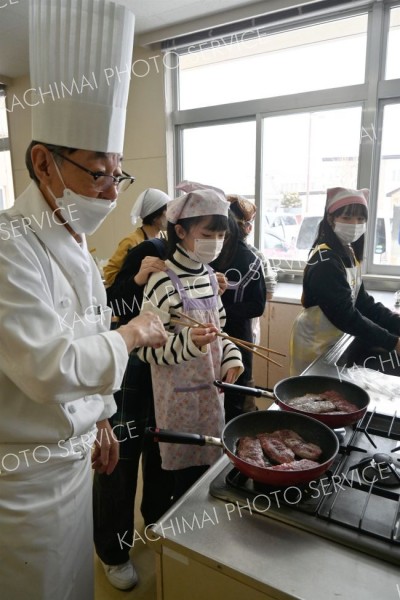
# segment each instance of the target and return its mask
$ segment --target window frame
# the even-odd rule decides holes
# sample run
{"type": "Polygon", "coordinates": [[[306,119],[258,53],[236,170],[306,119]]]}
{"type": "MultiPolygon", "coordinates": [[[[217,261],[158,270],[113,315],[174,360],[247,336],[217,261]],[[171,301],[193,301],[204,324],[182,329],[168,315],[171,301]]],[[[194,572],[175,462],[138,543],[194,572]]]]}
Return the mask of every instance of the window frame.
{"type": "MultiPolygon", "coordinates": [[[[371,189],[370,216],[368,223],[368,239],[373,239],[377,209],[377,192],[379,180],[380,150],[384,106],[390,103],[400,103],[400,79],[385,80],[385,65],[391,8],[400,7],[399,0],[393,1],[373,2],[369,0],[343,10],[338,2],[323,14],[318,14],[304,19],[300,27],[337,19],[364,14],[368,15],[365,73],[364,83],[324,90],[320,90],[270,98],[266,98],[191,109],[180,110],[178,105],[179,93],[179,80],[178,55],[184,52],[184,45],[174,47],[175,52],[166,52],[166,64],[170,65],[165,71],[167,89],[170,93],[170,103],[167,112],[168,127],[173,134],[167,147],[167,156],[173,157],[173,169],[169,171],[175,186],[182,178],[183,152],[182,141],[184,128],[226,124],[241,121],[256,121],[255,201],[258,208],[254,231],[255,242],[260,248],[262,210],[260,205],[262,172],[262,133],[263,119],[269,116],[321,110],[331,110],[360,105],[362,109],[357,187],[371,189]]],[[[373,244],[368,244],[366,257],[363,263],[364,275],[373,288],[375,283],[380,289],[398,287],[399,278],[399,265],[373,265],[373,244]]],[[[293,20],[285,23],[273,24],[267,28],[270,33],[294,28],[293,20]]],[[[302,267],[298,270],[287,271],[289,277],[302,274],[302,267]]],[[[217,36],[217,31],[210,31],[209,35],[217,36]]]]}
{"type": "MultiPolygon", "coordinates": [[[[7,203],[5,208],[9,208],[14,204],[15,196],[15,190],[14,171],[12,167],[11,138],[10,140],[9,122],[7,108],[6,109],[6,117],[5,115],[7,126],[7,137],[1,138],[0,145],[0,152],[6,151],[10,152],[11,170],[10,174],[12,187],[13,192],[14,196],[12,203],[8,207],[7,203]]],[[[6,98],[7,87],[4,83],[0,83],[0,98],[6,98]]]]}

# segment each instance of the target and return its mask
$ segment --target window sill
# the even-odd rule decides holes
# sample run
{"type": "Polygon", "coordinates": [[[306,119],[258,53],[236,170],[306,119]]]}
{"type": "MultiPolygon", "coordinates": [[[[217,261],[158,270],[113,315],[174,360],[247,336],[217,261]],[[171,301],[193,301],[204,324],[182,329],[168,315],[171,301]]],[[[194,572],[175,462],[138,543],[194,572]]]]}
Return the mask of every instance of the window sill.
{"type": "MultiPolygon", "coordinates": [[[[285,281],[281,281],[277,284],[272,301],[278,303],[297,304],[301,303],[302,286],[301,281],[293,279],[292,282],[285,281]]],[[[394,303],[394,291],[400,290],[400,282],[397,280],[397,286],[395,285],[391,291],[385,288],[372,287],[370,278],[364,276],[364,283],[367,291],[374,297],[375,301],[380,302],[385,306],[391,310],[395,310],[394,303]]],[[[374,278],[374,285],[378,285],[379,278],[374,278]]]]}

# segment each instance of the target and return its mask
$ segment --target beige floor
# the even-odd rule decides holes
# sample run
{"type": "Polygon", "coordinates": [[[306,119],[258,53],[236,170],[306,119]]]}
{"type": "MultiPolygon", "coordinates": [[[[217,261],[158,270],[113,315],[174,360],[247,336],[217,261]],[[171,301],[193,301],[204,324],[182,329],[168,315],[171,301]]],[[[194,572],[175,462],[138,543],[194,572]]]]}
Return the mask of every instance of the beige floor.
{"type": "MultiPolygon", "coordinates": [[[[156,600],[155,565],[155,554],[149,546],[137,539],[130,553],[131,557],[139,576],[139,582],[137,586],[131,590],[127,591],[119,591],[109,584],[106,578],[102,566],[95,555],[95,600],[156,600]]],[[[145,538],[143,533],[144,525],[143,520],[140,513],[139,506],[141,498],[141,478],[139,478],[135,510],[135,528],[144,540],[145,538]]]]}

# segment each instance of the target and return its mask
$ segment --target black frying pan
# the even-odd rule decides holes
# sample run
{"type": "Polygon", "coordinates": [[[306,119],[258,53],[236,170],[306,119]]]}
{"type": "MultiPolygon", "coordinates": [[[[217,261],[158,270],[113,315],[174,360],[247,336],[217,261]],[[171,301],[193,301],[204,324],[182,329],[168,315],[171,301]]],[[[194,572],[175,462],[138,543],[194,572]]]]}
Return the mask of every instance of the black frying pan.
{"type": "Polygon", "coordinates": [[[331,377],[317,376],[297,376],[287,378],[282,380],[275,385],[273,392],[257,388],[252,388],[216,381],[213,383],[219,388],[253,396],[273,398],[282,410],[293,412],[309,416],[333,428],[346,426],[357,422],[363,417],[367,409],[370,399],[368,393],[360,387],[352,383],[331,377]],[[312,393],[318,394],[329,390],[332,390],[339,393],[348,401],[357,406],[357,410],[349,413],[341,414],[314,414],[289,405],[287,401],[297,397],[312,393]]]}
{"type": "Polygon", "coordinates": [[[287,486],[295,484],[307,483],[320,476],[330,467],[339,449],[338,439],[332,430],[325,425],[309,417],[290,412],[274,411],[256,411],[241,415],[231,420],[224,428],[221,439],[196,434],[148,428],[145,435],[151,435],[156,442],[184,443],[202,445],[209,444],[221,446],[231,461],[240,472],[258,482],[275,486],[287,486]],[[317,444],[323,450],[318,466],[302,471],[275,471],[270,469],[253,465],[239,458],[236,454],[236,449],[239,438],[246,436],[254,437],[261,433],[270,433],[282,429],[291,429],[300,435],[305,441],[317,444]]]}

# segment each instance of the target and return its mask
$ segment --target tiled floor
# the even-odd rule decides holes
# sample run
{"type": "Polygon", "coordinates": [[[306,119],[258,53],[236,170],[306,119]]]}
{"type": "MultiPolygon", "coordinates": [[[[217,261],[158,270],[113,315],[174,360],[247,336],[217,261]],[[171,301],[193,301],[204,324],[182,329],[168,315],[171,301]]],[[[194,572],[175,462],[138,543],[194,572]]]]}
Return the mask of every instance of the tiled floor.
{"type": "MultiPolygon", "coordinates": [[[[95,556],[95,600],[156,600],[155,565],[155,554],[149,546],[150,542],[146,545],[137,539],[131,551],[131,558],[139,575],[139,582],[136,587],[128,591],[120,591],[111,586],[107,580],[104,573],[103,568],[97,556],[95,556]]],[[[139,478],[135,510],[135,528],[144,540],[145,538],[143,531],[144,525],[139,508],[141,497],[141,480],[139,478]]]]}

